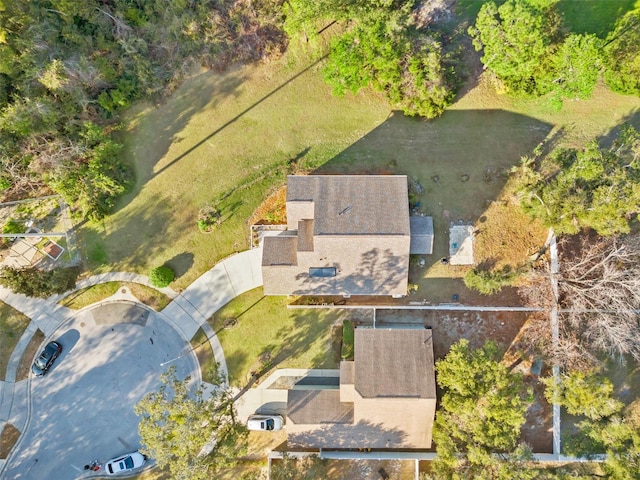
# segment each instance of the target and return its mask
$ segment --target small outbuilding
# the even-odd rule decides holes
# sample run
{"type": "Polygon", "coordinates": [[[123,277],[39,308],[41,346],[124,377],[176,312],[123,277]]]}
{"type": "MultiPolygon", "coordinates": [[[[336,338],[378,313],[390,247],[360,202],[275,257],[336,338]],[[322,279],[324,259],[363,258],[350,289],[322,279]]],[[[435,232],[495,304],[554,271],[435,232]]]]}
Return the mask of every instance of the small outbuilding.
{"type": "Polygon", "coordinates": [[[434,230],[432,217],[426,216],[410,216],[410,233],[411,237],[410,244],[410,254],[416,254],[420,255],[425,254],[432,254],[433,250],[434,230]]]}

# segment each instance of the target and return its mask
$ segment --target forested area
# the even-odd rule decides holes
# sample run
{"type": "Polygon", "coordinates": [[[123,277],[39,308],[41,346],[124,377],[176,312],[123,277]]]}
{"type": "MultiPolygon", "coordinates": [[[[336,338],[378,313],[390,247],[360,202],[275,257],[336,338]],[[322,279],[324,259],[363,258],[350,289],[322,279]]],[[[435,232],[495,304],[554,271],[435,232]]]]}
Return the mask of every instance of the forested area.
{"type": "MultiPolygon", "coordinates": [[[[322,72],[336,95],[369,87],[381,92],[393,106],[409,115],[436,118],[451,104],[465,76],[464,48],[470,48],[464,19],[453,16],[446,3],[434,5],[414,0],[341,1],[337,0],[222,0],[157,2],[150,0],[10,0],[0,4],[0,192],[4,199],[26,197],[48,188],[59,193],[85,217],[100,218],[110,213],[118,197],[132,184],[131,168],[123,162],[117,135],[121,113],[138,98],[160,100],[197,66],[223,71],[230,63],[261,60],[284,51],[288,42],[303,39],[310,43],[330,26],[327,59],[322,72]]],[[[469,33],[477,50],[483,50],[482,61],[501,89],[516,95],[547,96],[559,108],[564,98],[588,98],[601,75],[615,92],[640,94],[640,24],[637,11],[623,15],[606,38],[570,32],[552,1],[510,0],[498,7],[494,2],[484,3],[469,33]]]]}
{"type": "Polygon", "coordinates": [[[10,0],[0,4],[0,190],[6,198],[25,197],[47,188],[60,193],[85,216],[98,219],[109,213],[119,195],[126,191],[132,180],[131,168],[123,162],[120,154],[121,146],[114,135],[119,127],[119,114],[136,100],[142,98],[160,99],[174,88],[196,66],[223,70],[229,63],[258,60],[284,48],[286,39],[279,27],[280,19],[276,4],[270,1],[236,2],[229,1],[79,0],[24,1],[10,0]]]}

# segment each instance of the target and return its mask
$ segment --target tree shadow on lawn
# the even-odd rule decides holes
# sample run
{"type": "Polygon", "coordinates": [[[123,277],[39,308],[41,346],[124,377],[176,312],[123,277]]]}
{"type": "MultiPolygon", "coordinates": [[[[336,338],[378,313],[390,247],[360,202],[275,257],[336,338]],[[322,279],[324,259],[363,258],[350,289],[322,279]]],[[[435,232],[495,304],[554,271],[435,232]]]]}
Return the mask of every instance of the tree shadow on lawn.
{"type": "Polygon", "coordinates": [[[165,265],[170,267],[174,272],[176,278],[178,278],[185,274],[193,265],[194,261],[194,257],[193,253],[189,252],[183,252],[177,255],[176,255],[165,263],[165,265]]]}
{"type": "Polygon", "coordinates": [[[102,251],[103,255],[99,260],[101,264],[110,264],[110,270],[122,269],[129,270],[131,265],[145,266],[148,261],[157,261],[166,250],[166,244],[170,239],[189,228],[195,228],[192,222],[192,216],[186,214],[176,221],[169,205],[157,196],[149,202],[156,206],[152,209],[148,209],[139,204],[134,208],[124,213],[111,217],[108,223],[87,223],[78,229],[78,235],[92,243],[84,245],[85,255],[89,270],[96,267],[86,255],[86,251],[98,249],[102,251]]]}
{"type": "Polygon", "coordinates": [[[308,368],[331,369],[338,368],[340,357],[340,350],[341,342],[337,342],[332,328],[338,328],[344,318],[348,318],[350,312],[346,310],[310,310],[296,309],[288,311],[292,321],[283,326],[274,334],[271,341],[261,349],[260,354],[254,359],[248,359],[240,351],[226,357],[227,366],[239,366],[251,361],[253,366],[246,378],[234,378],[232,383],[241,384],[244,391],[269,374],[275,369],[288,367],[295,368],[308,368]]]}
{"type": "Polygon", "coordinates": [[[560,0],[557,5],[558,10],[563,17],[565,24],[570,28],[573,33],[582,34],[594,34],[603,39],[613,30],[616,23],[619,20],[627,13],[633,9],[636,4],[636,0],[613,0],[605,1],[603,0],[585,3],[572,0],[560,0]]]}
{"type": "Polygon", "coordinates": [[[428,267],[449,256],[448,233],[451,222],[460,221],[473,225],[483,215],[487,207],[499,197],[508,179],[511,168],[520,164],[521,157],[531,154],[535,147],[545,145],[547,139],[555,143],[563,133],[549,124],[527,116],[502,110],[448,110],[438,119],[430,121],[406,117],[399,112],[393,112],[386,121],[316,170],[314,174],[405,174],[422,187],[422,193],[418,194],[418,212],[433,217],[435,234],[433,254],[426,257],[428,267]]]}
{"type": "MultiPolygon", "coordinates": [[[[118,202],[116,211],[128,205],[139,192],[145,183],[167,167],[163,167],[159,172],[154,172],[155,165],[168,153],[171,146],[182,141],[181,133],[194,115],[202,111],[205,107],[212,108],[229,96],[233,96],[246,77],[239,71],[232,71],[223,75],[213,72],[206,72],[187,80],[162,104],[152,109],[147,102],[136,106],[129,111],[126,121],[130,124],[125,141],[125,152],[134,167],[136,179],[134,188],[118,202]]],[[[178,158],[184,157],[187,153],[182,153],[178,158]]]]}
{"type": "MultiPolygon", "coordinates": [[[[326,54],[297,73],[278,86],[243,110],[235,116],[203,138],[184,152],[180,154],[154,173],[152,176],[159,175],[176,163],[210,140],[212,138],[223,130],[237,121],[246,114],[265,101],[308,71],[312,69],[326,58],[326,54]]],[[[227,79],[226,81],[233,84],[234,90],[241,81],[236,83],[234,79],[227,79]]],[[[191,96],[193,93],[191,88],[186,88],[191,96]]],[[[174,141],[174,137],[171,137],[168,146],[174,141]]],[[[230,92],[225,92],[225,87],[220,90],[228,94],[230,92]]]]}
{"type": "Polygon", "coordinates": [[[604,134],[597,138],[597,141],[600,146],[604,148],[610,148],[614,140],[618,139],[623,127],[629,125],[640,131],[640,109],[635,109],[634,111],[626,116],[614,127],[604,134]]]}

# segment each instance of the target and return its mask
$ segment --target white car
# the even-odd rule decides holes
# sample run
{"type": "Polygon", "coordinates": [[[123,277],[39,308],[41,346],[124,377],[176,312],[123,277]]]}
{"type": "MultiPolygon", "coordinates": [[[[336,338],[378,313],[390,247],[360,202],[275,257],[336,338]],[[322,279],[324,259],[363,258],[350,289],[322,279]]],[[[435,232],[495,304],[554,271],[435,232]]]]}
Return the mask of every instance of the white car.
{"type": "Polygon", "coordinates": [[[283,417],[279,415],[251,415],[248,420],[247,425],[248,430],[259,431],[274,431],[281,430],[284,424],[283,417]]]}
{"type": "Polygon", "coordinates": [[[117,475],[117,474],[129,472],[135,469],[143,466],[146,461],[146,457],[137,451],[120,456],[109,461],[105,465],[105,470],[108,475],[117,475]]]}

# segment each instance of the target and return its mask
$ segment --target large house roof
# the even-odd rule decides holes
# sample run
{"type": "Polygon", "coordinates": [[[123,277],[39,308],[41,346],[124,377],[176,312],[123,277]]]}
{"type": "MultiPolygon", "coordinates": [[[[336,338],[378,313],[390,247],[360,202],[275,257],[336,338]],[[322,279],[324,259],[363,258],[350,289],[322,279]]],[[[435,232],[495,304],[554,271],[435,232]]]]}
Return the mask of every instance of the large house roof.
{"type": "Polygon", "coordinates": [[[356,175],[313,175],[311,176],[289,176],[287,180],[287,202],[314,201],[314,235],[410,235],[406,176],[356,175]]]}
{"type": "Polygon", "coordinates": [[[388,329],[356,328],[355,333],[355,388],[363,398],[436,398],[432,334],[431,329],[388,329]]]}
{"type": "Polygon", "coordinates": [[[407,291],[410,247],[411,240],[406,176],[355,175],[339,176],[289,176],[287,191],[287,230],[276,236],[266,236],[263,241],[262,271],[265,295],[405,295],[407,291]]]}
{"type": "Polygon", "coordinates": [[[436,403],[436,398],[431,330],[422,328],[404,329],[377,329],[358,327],[355,331],[355,357],[353,361],[342,361],[340,368],[340,388],[329,390],[289,390],[287,410],[287,440],[289,445],[311,448],[430,448],[436,403]]]}

